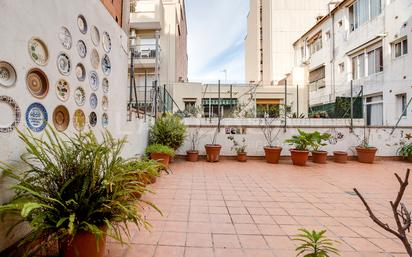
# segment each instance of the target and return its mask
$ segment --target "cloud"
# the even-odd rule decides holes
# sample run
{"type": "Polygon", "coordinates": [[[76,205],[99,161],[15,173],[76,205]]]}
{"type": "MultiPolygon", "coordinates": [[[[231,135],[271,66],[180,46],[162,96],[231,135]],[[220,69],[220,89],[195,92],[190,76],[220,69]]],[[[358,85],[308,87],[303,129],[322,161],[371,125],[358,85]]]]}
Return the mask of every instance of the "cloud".
{"type": "Polygon", "coordinates": [[[228,71],[228,81],[239,82],[244,81],[244,37],[246,36],[248,5],[248,0],[209,0],[205,1],[193,0],[186,0],[188,30],[189,78],[192,81],[215,82],[219,79],[224,80],[224,73],[221,71],[225,69],[228,71]]]}

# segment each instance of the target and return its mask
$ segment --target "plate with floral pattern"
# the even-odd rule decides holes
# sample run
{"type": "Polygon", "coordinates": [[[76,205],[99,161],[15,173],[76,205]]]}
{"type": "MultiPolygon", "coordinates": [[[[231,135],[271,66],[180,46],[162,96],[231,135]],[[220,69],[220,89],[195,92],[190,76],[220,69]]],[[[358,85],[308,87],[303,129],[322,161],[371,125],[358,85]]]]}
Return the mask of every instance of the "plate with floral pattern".
{"type": "Polygon", "coordinates": [[[93,91],[97,91],[99,87],[99,78],[97,72],[93,71],[92,70],[89,74],[89,82],[90,86],[93,91]]]}
{"type": "Polygon", "coordinates": [[[60,29],[59,34],[58,33],[59,40],[64,48],[68,50],[71,49],[72,45],[72,36],[70,32],[67,27],[62,26],[60,29]]]}
{"type": "Polygon", "coordinates": [[[2,95],[4,96],[0,96],[0,112],[2,113],[2,119],[0,119],[0,133],[7,133],[11,132],[20,124],[21,118],[21,113],[20,108],[16,101],[12,98],[8,96],[2,95]],[[7,109],[7,111],[10,111],[11,115],[7,115],[4,111],[6,111],[1,106],[2,106],[5,105],[5,109],[7,109]],[[9,121],[6,117],[10,117],[9,121]]]}
{"type": "Polygon", "coordinates": [[[100,59],[98,52],[95,48],[94,48],[91,53],[90,58],[92,67],[97,70],[99,65],[100,59]]]}
{"type": "Polygon", "coordinates": [[[59,72],[63,75],[67,76],[70,74],[72,67],[71,68],[71,63],[70,59],[68,55],[64,53],[60,53],[57,58],[57,65],[59,72]]]}
{"type": "Polygon", "coordinates": [[[77,109],[74,114],[73,117],[73,124],[74,128],[78,131],[82,131],[84,129],[86,122],[86,118],[84,113],[81,109],[77,109]]]}
{"type": "Polygon", "coordinates": [[[84,88],[80,87],[77,87],[74,93],[74,95],[75,101],[78,106],[82,106],[84,105],[86,100],[86,96],[84,88]]]}
{"type": "Polygon", "coordinates": [[[104,33],[103,31],[103,35],[102,42],[103,48],[106,53],[110,53],[112,46],[110,35],[105,31],[104,33]]]}
{"type": "Polygon", "coordinates": [[[103,78],[102,85],[103,92],[105,93],[105,94],[109,92],[109,82],[107,78],[103,78]]]}
{"type": "Polygon", "coordinates": [[[79,55],[81,58],[85,58],[87,54],[87,48],[83,40],[79,40],[77,43],[77,51],[79,55]]]}
{"type": "Polygon", "coordinates": [[[70,87],[67,81],[63,79],[59,79],[57,83],[56,84],[56,92],[58,99],[64,102],[68,100],[70,96],[70,87]]]}
{"type": "Polygon", "coordinates": [[[46,128],[48,121],[48,114],[44,106],[40,103],[32,103],[27,109],[25,116],[27,125],[29,129],[35,132],[40,132],[46,128]]]}
{"type": "Polygon", "coordinates": [[[109,58],[107,54],[106,53],[102,59],[102,63],[101,64],[103,73],[108,76],[110,75],[111,69],[111,63],[109,58]]]}
{"type": "Polygon", "coordinates": [[[96,108],[98,104],[98,99],[96,94],[94,93],[93,93],[90,95],[89,102],[92,109],[96,109],[96,108]]]}
{"type": "Polygon", "coordinates": [[[95,127],[97,124],[97,114],[95,112],[91,112],[89,116],[89,122],[91,127],[95,127]]]}
{"type": "Polygon", "coordinates": [[[33,61],[37,64],[41,66],[45,66],[48,63],[49,55],[48,49],[46,45],[41,39],[37,38],[33,38],[29,40],[28,46],[29,54],[33,61]]]}
{"type": "Polygon", "coordinates": [[[16,71],[15,70],[13,66],[9,63],[4,61],[0,61],[0,86],[6,87],[6,88],[14,86],[17,79],[16,71]]]}
{"type": "Polygon", "coordinates": [[[108,127],[109,121],[108,115],[107,113],[103,113],[102,118],[102,125],[104,128],[108,127]]]}
{"type": "Polygon", "coordinates": [[[82,63],[78,63],[75,69],[76,76],[79,81],[85,81],[86,77],[86,71],[84,65],[82,63]]]}

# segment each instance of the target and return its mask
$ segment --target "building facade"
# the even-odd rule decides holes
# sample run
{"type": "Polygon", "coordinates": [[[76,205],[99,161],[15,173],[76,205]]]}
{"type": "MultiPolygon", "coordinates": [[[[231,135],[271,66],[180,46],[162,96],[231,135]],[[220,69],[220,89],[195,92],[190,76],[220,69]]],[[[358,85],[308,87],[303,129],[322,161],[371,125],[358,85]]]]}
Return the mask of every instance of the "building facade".
{"type": "Polygon", "coordinates": [[[250,0],[250,11],[248,17],[248,22],[247,35],[245,39],[245,73],[246,81],[250,83],[256,83],[264,85],[276,85],[289,73],[293,66],[293,42],[312,26],[321,16],[326,14],[328,10],[330,0],[290,0],[286,1],[282,0],[250,0]]]}
{"type": "Polygon", "coordinates": [[[101,1],[115,21],[127,32],[128,29],[129,17],[130,0],[101,0],[101,1]]]}
{"type": "Polygon", "coordinates": [[[410,48],[410,39],[412,35],[412,0],[361,0],[340,2],[331,12],[305,33],[294,43],[295,61],[295,69],[299,69],[308,93],[308,104],[312,110],[325,110],[329,107],[337,108],[339,101],[353,97],[362,96],[361,111],[368,125],[394,125],[399,121],[400,125],[412,125],[412,104],[408,105],[412,96],[412,58],[408,52],[410,48]]]}

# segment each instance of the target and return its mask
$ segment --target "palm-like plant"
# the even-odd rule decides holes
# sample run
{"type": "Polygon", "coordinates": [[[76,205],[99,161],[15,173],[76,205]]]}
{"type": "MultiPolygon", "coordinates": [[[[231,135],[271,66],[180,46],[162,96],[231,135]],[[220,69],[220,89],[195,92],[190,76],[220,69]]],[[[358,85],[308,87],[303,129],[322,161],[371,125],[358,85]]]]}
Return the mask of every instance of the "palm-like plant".
{"type": "Polygon", "coordinates": [[[326,230],[323,230],[319,232],[313,231],[311,232],[305,229],[299,229],[302,233],[298,235],[292,239],[301,243],[301,245],[296,248],[297,256],[303,255],[305,257],[329,257],[333,254],[339,255],[339,251],[334,246],[335,241],[330,239],[325,236],[326,230]]]}
{"type": "Polygon", "coordinates": [[[285,143],[288,143],[289,145],[293,145],[296,150],[305,151],[307,151],[313,144],[315,140],[313,133],[309,133],[302,130],[298,129],[298,135],[293,135],[290,139],[286,140],[285,139],[285,143]]]}
{"type": "Polygon", "coordinates": [[[64,244],[69,244],[78,233],[89,232],[95,235],[98,240],[107,235],[124,243],[124,237],[130,237],[128,223],[134,223],[138,228],[150,226],[140,211],[142,206],[148,205],[158,210],[152,203],[140,200],[132,195],[144,191],[143,184],[135,180],[136,172],[127,165],[127,161],[121,157],[121,152],[126,139],[116,140],[108,132],[104,132],[102,142],[91,132],[70,137],[66,136],[62,139],[54,130],[48,129],[45,133],[45,138],[37,138],[30,131],[27,135],[19,131],[19,137],[26,144],[27,153],[20,156],[24,167],[20,168],[7,164],[0,164],[0,170],[17,182],[12,187],[16,196],[7,204],[0,206],[0,214],[15,214],[21,218],[19,223],[28,222],[32,230],[24,239],[19,242],[20,247],[32,242],[39,242],[38,247],[27,250],[27,256],[33,255],[51,240],[55,240],[64,244]]]}

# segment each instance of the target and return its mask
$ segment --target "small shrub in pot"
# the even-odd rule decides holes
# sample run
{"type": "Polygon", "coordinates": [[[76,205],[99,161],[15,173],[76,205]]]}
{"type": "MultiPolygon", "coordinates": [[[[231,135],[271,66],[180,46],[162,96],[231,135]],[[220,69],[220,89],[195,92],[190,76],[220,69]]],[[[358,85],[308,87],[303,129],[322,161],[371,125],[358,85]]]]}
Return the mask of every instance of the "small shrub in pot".
{"type": "Polygon", "coordinates": [[[305,166],[308,158],[309,152],[309,148],[313,145],[314,141],[313,133],[308,133],[302,130],[298,129],[298,135],[294,135],[289,139],[284,142],[288,144],[294,146],[291,150],[290,148],[292,163],[293,161],[293,165],[301,166],[305,166]]]}
{"type": "Polygon", "coordinates": [[[357,152],[358,160],[358,162],[371,164],[374,162],[376,154],[378,150],[377,148],[370,145],[369,143],[370,129],[367,130],[365,126],[364,130],[364,134],[360,144],[356,147],[355,148],[357,152]]]}
{"type": "Polygon", "coordinates": [[[265,156],[265,160],[269,163],[275,164],[279,163],[280,158],[282,149],[281,147],[275,145],[276,140],[277,141],[280,130],[280,128],[276,128],[273,123],[275,123],[273,122],[279,119],[275,118],[270,118],[270,117],[266,115],[264,119],[264,123],[262,127],[262,132],[265,138],[267,144],[264,147],[265,156]]]}
{"type": "Polygon", "coordinates": [[[167,146],[159,144],[152,144],[154,145],[149,145],[146,149],[146,154],[150,155],[150,159],[156,160],[163,164],[166,169],[169,165],[170,159],[174,157],[175,153],[173,149],[167,146]]]}
{"type": "Polygon", "coordinates": [[[187,150],[187,161],[192,162],[197,162],[199,158],[199,154],[198,147],[200,139],[206,135],[204,134],[200,135],[200,129],[198,128],[196,128],[188,134],[188,137],[190,141],[191,146],[190,150],[187,150]]]}
{"type": "Polygon", "coordinates": [[[312,149],[312,154],[313,162],[321,164],[325,164],[327,162],[327,158],[328,152],[326,151],[322,151],[320,147],[328,145],[325,142],[331,138],[331,134],[325,133],[321,133],[318,131],[316,131],[312,133],[313,140],[312,149]]]}
{"type": "Polygon", "coordinates": [[[237,160],[240,162],[246,162],[247,160],[247,154],[246,150],[247,146],[246,144],[246,140],[244,137],[240,143],[235,139],[233,135],[232,135],[227,138],[231,141],[232,141],[233,145],[231,148],[231,150],[235,152],[237,155],[237,160]]]}
{"type": "Polygon", "coordinates": [[[156,120],[153,126],[151,126],[149,134],[149,145],[156,144],[164,145],[176,150],[182,146],[184,142],[186,131],[186,127],[183,123],[180,117],[167,113],[161,117],[156,120]]]}
{"type": "Polygon", "coordinates": [[[211,144],[207,144],[205,145],[206,155],[206,160],[209,162],[218,162],[220,158],[220,152],[222,147],[220,144],[216,144],[216,142],[217,136],[219,132],[220,122],[214,133],[213,139],[211,144]]]}
{"type": "Polygon", "coordinates": [[[399,156],[400,156],[404,159],[410,161],[408,162],[412,162],[412,143],[406,144],[407,143],[403,143],[400,148],[399,148],[397,152],[399,156]]]}

